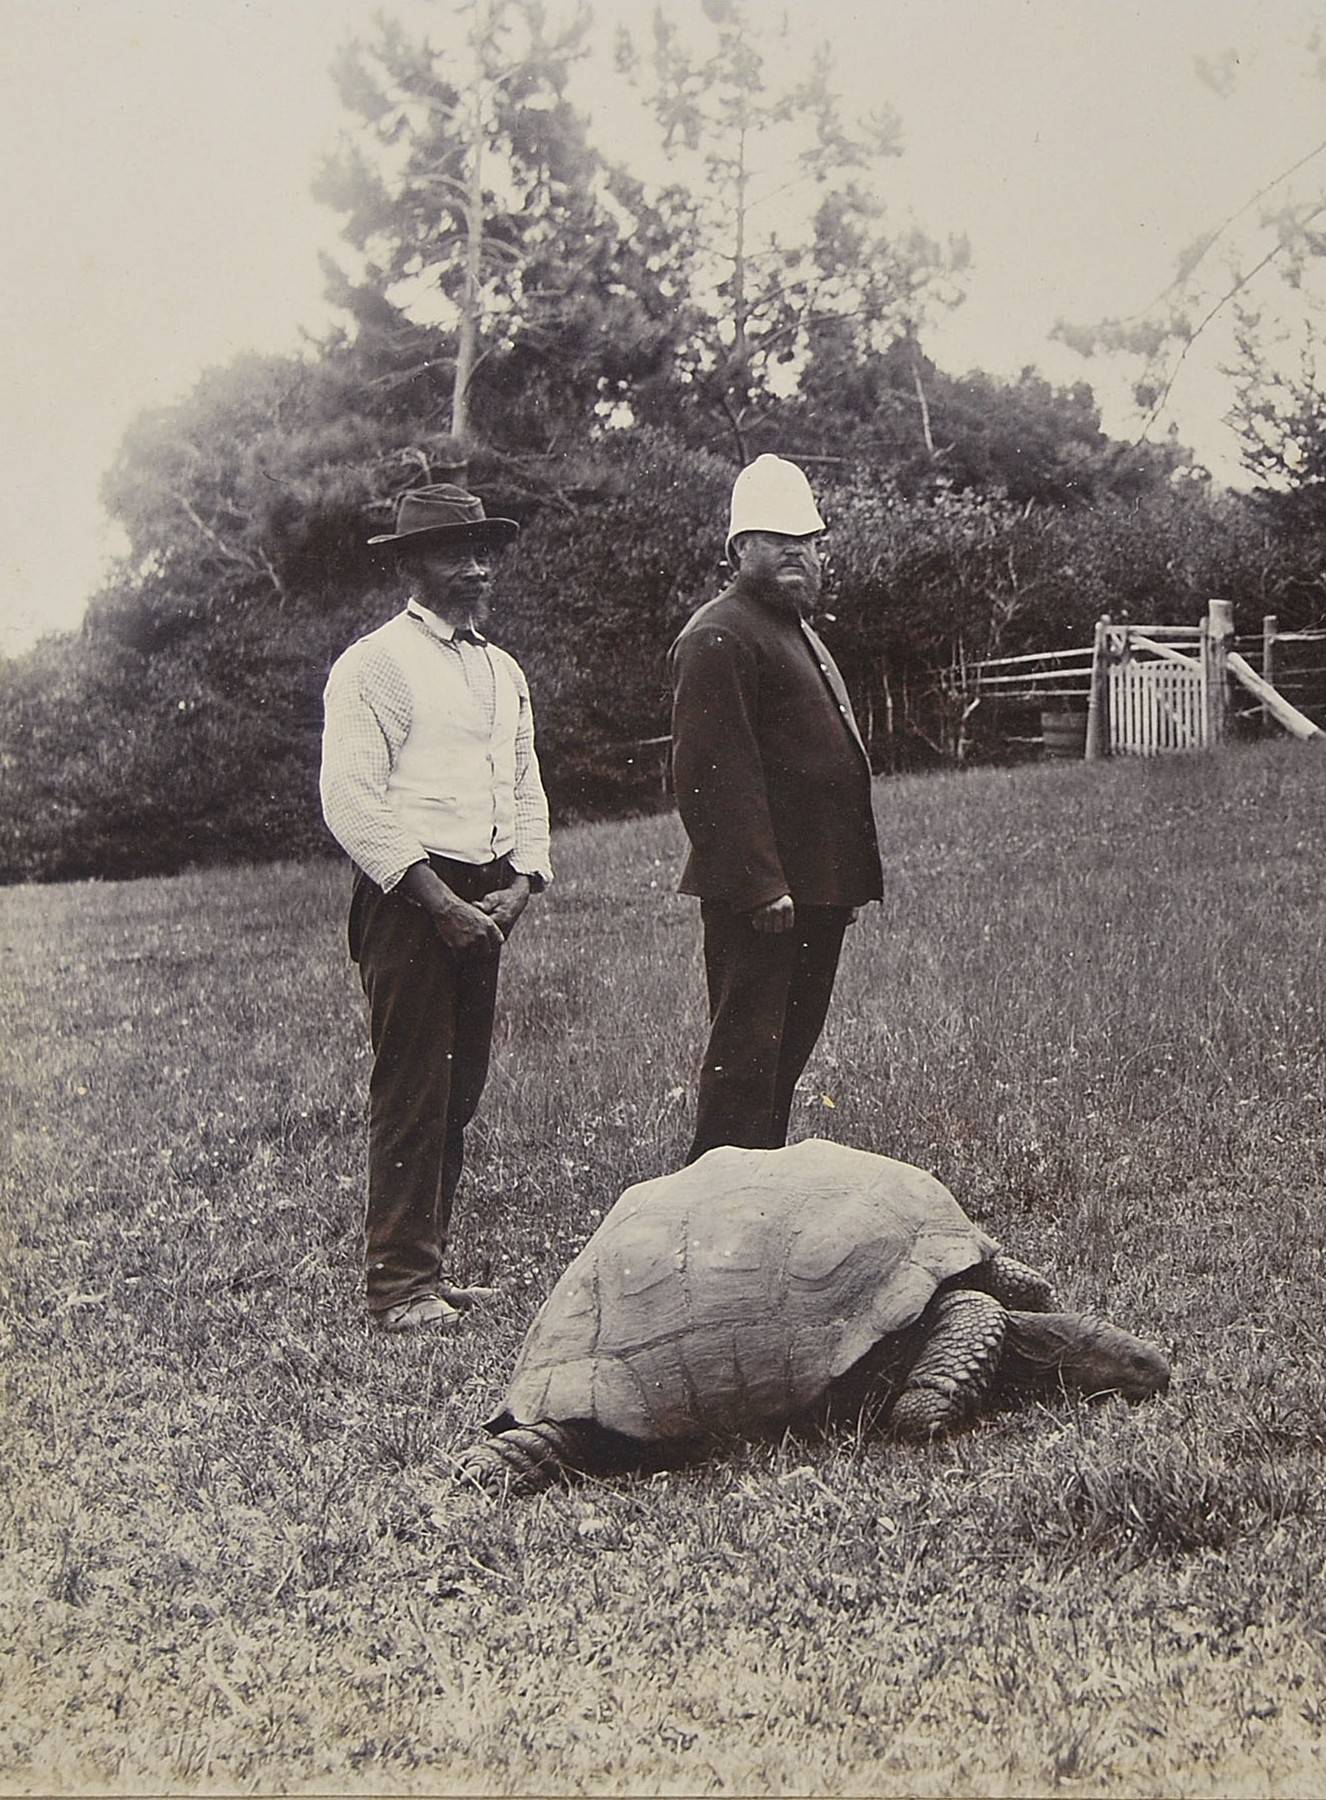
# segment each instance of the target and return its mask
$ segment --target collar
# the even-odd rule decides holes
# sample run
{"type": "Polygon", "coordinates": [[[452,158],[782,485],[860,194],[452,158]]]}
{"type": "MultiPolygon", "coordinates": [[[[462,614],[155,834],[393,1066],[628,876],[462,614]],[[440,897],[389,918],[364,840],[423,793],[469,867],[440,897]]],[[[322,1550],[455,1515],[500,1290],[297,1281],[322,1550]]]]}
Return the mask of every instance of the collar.
{"type": "Polygon", "coordinates": [[[788,605],[777,594],[771,595],[760,590],[741,586],[734,580],[719,598],[732,598],[740,603],[758,610],[765,617],[777,621],[788,629],[794,629],[806,622],[796,605],[788,605]]]}
{"type": "Polygon", "coordinates": [[[437,615],[412,596],[407,601],[406,610],[409,615],[420,623],[429,634],[445,642],[467,642],[482,646],[486,641],[482,634],[472,626],[468,625],[457,628],[437,615]]]}

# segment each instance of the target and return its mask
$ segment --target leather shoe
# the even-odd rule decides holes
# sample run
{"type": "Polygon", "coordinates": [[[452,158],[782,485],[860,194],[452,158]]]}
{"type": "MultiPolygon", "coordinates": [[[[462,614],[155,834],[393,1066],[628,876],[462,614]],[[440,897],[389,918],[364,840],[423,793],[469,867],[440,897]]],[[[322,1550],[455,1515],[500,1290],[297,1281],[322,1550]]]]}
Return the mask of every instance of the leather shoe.
{"type": "Polygon", "coordinates": [[[438,1293],[424,1293],[406,1300],[373,1315],[374,1323],[383,1331],[393,1333],[406,1333],[426,1326],[435,1327],[445,1331],[454,1330],[460,1322],[461,1312],[438,1293]]]}

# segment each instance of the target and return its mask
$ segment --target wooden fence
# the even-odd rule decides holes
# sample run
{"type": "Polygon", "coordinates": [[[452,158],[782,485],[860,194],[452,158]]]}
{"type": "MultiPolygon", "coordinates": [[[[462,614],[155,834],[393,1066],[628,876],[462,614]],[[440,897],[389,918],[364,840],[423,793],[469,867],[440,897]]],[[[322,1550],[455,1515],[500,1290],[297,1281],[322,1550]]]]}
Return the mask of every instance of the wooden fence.
{"type": "MultiPolygon", "coordinates": [[[[1318,726],[1326,728],[1326,629],[1280,632],[1276,615],[1266,615],[1259,643],[1255,640],[1246,647],[1252,650],[1260,649],[1260,673],[1262,678],[1318,726]]],[[[1276,715],[1262,702],[1258,702],[1262,717],[1269,726],[1276,715]]]]}
{"type": "Polygon", "coordinates": [[[979,708],[1034,708],[1039,712],[1040,737],[1005,732],[1010,746],[1037,744],[1050,756],[1154,755],[1204,748],[1228,738],[1237,720],[1255,716],[1263,729],[1283,729],[1304,740],[1325,736],[1310,700],[1326,719],[1326,631],[1279,632],[1274,616],[1265,618],[1259,640],[1236,639],[1230,602],[1213,598],[1200,625],[1177,626],[1098,622],[1091,646],[953,664],[941,677],[955,723],[954,736],[958,759],[965,760],[979,708]],[[1291,666],[1294,698],[1288,691],[1291,666]]]}

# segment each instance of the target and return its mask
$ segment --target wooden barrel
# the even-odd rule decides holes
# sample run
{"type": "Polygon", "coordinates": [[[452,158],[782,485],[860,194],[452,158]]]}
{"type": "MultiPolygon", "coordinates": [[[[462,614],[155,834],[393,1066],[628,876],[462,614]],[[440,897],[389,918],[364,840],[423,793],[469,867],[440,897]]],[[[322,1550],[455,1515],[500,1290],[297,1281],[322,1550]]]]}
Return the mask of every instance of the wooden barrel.
{"type": "Polygon", "coordinates": [[[1042,741],[1042,753],[1045,758],[1056,760],[1081,760],[1085,757],[1087,726],[1086,712],[1068,712],[1044,710],[1041,715],[1042,741]]]}

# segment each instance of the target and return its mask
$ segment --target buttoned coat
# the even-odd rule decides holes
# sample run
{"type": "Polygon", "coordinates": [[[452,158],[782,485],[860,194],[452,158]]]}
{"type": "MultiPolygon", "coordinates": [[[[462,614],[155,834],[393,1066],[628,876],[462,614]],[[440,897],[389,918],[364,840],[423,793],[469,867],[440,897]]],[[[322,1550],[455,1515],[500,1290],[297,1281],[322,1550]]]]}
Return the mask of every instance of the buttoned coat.
{"type": "Polygon", "coordinates": [[[674,791],[691,847],[679,886],[682,892],[749,911],[789,893],[801,905],[855,907],[882,896],[882,880],[867,758],[840,672],[820,638],[792,612],[733,586],[695,613],[672,646],[674,791]]]}

